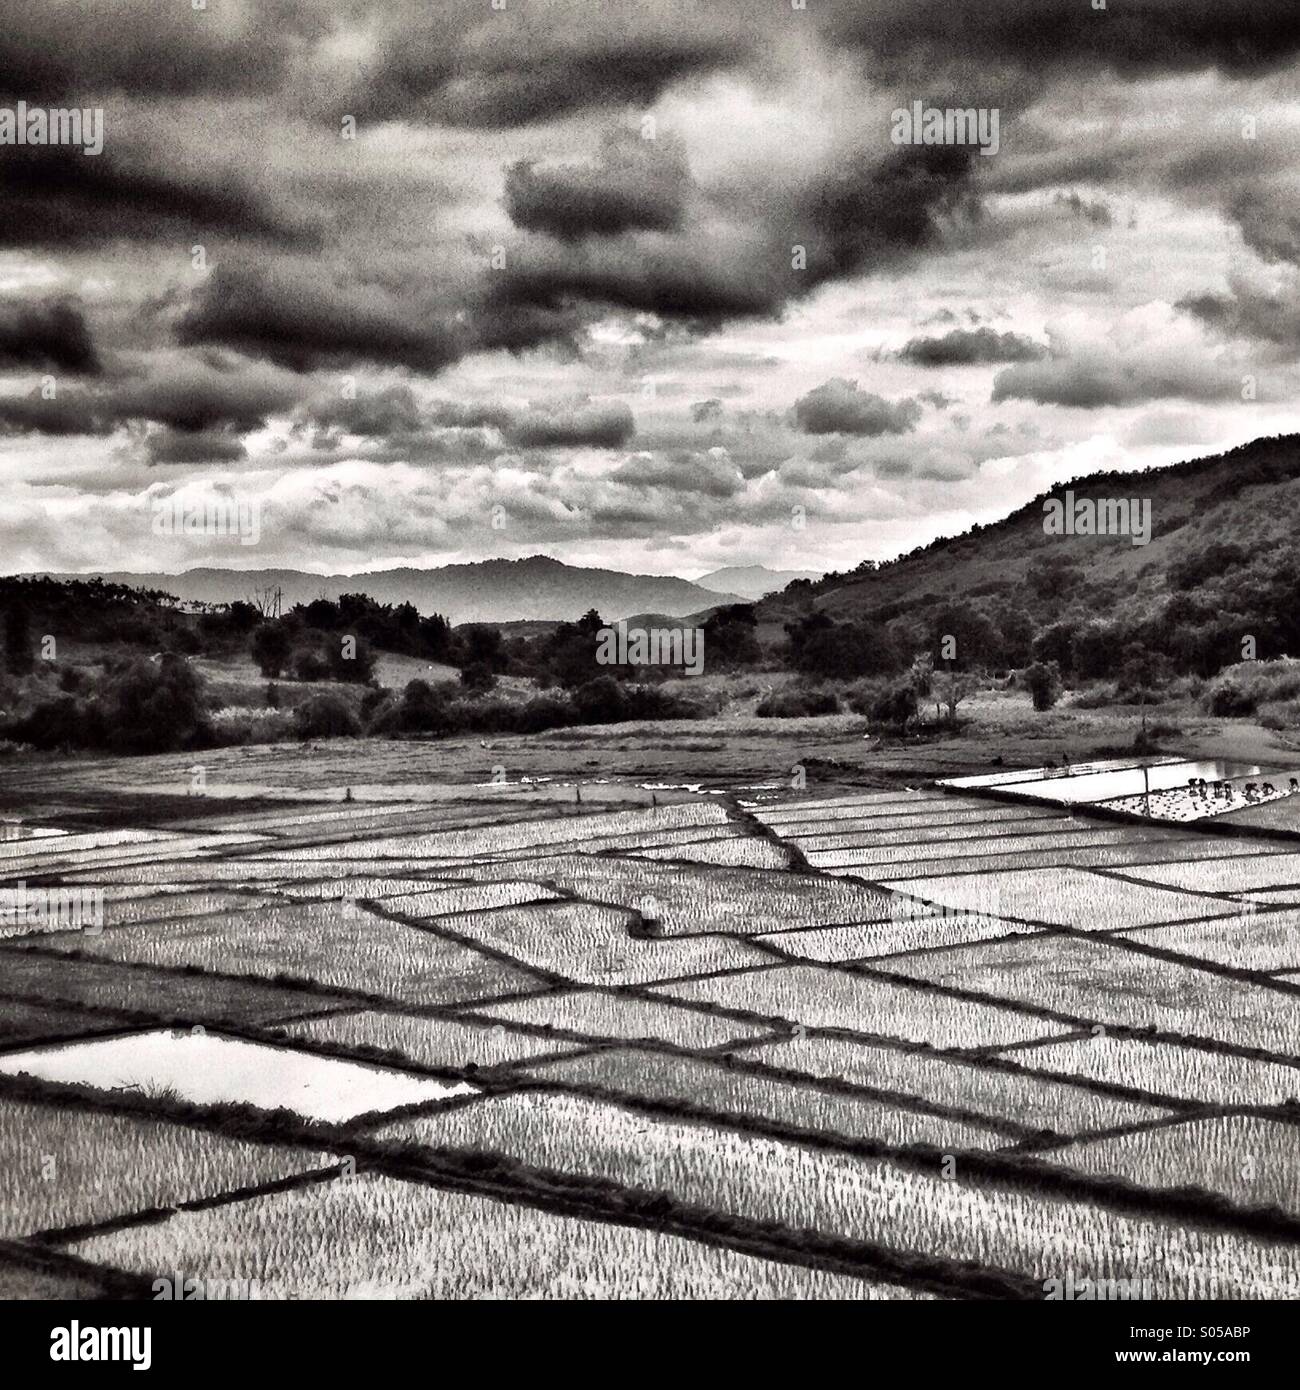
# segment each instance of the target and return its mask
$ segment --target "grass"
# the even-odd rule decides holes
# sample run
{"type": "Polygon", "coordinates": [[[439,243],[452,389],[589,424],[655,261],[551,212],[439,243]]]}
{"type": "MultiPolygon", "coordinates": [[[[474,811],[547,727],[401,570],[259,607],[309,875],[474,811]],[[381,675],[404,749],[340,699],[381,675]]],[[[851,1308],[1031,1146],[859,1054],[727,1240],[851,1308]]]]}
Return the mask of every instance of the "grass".
{"type": "Polygon", "coordinates": [[[161,1121],[6,1098],[0,1106],[0,1234],[9,1239],[49,1229],[102,1221],[140,1211],[177,1204],[323,1167],[332,1161],[329,1155],[254,1143],[190,1129],[161,1121]]]}
{"type": "Polygon", "coordinates": [[[1073,1145],[1048,1155],[1081,1171],[1121,1176],[1146,1187],[1182,1186],[1191,1183],[1247,1207],[1275,1205],[1300,1217],[1300,1130],[1294,1125],[1258,1117],[1237,1115],[1208,1118],[1073,1145]]]}
{"type": "Polygon", "coordinates": [[[290,1190],[206,1210],[181,1213],[156,1226],[98,1236],[73,1247],[82,1257],[140,1271],[179,1269],[204,1277],[254,1280],[260,1299],[640,1299],[882,1299],[914,1296],[894,1286],[782,1264],[650,1230],[573,1218],[376,1175],[360,1175],[315,1187],[290,1190]]]}
{"type": "Polygon", "coordinates": [[[1073,1272],[1076,1278],[1150,1277],[1162,1296],[1179,1296],[1207,1268],[1215,1270],[1225,1297],[1288,1297],[1300,1289],[1300,1246],[1117,1212],[1088,1202],[1036,1196],[1023,1190],[961,1180],[961,1157],[955,1157],[957,1181],[940,1178],[937,1153],[932,1173],[697,1123],[662,1120],[587,1098],[534,1093],[505,1095],[441,1114],[398,1121],[377,1132],[382,1136],[507,1153],[525,1162],[629,1184],[723,1212],[877,1242],[896,1250],[966,1260],[1044,1280],[1073,1272]]]}
{"type": "Polygon", "coordinates": [[[844,1029],[941,1047],[981,1047],[1046,1037],[1059,1029],[1051,1023],[1015,1011],[934,994],[927,994],[887,980],[811,966],[783,967],[665,986],[664,993],[691,1002],[703,1002],[818,1028],[844,1029]]]}
{"type": "Polygon", "coordinates": [[[1056,1043],[1011,1055],[1022,1064],[1037,1071],[1097,1079],[1137,1090],[1213,1105],[1272,1105],[1292,1100],[1300,1102],[1300,1067],[1144,1039],[1102,1035],[1056,1043]]]}
{"type": "Polygon", "coordinates": [[[256,913],[238,913],[177,924],[127,927],[97,937],[49,938],[53,944],[78,948],[103,959],[258,976],[273,980],[283,976],[325,987],[382,996],[408,1004],[447,1003],[538,987],[533,977],[463,945],[415,928],[381,919],[347,903],[313,902],[256,913]]]}
{"type": "MultiPolygon", "coordinates": [[[[927,1050],[907,1050],[870,1045],[843,1038],[809,1035],[754,1049],[745,1055],[751,1060],[776,1067],[926,1099],[935,1104],[958,1107],[1035,1130],[1045,1129],[1068,1135],[1156,1118],[1169,1111],[1155,1106],[1118,1099],[1099,1092],[943,1055],[927,1050]]],[[[1029,1064],[1051,1048],[1038,1048],[1010,1055],[1029,1064]]]]}
{"type": "Polygon", "coordinates": [[[1237,910],[1236,905],[1172,890],[1114,879],[1072,868],[1008,870],[997,874],[908,879],[907,893],[954,910],[982,911],[1087,930],[1110,930],[1156,924],[1187,918],[1227,915],[1237,910]]]}
{"type": "Polygon", "coordinates": [[[631,937],[628,928],[633,919],[620,909],[584,902],[562,902],[552,905],[501,909],[467,916],[440,919],[440,925],[502,951],[540,971],[591,984],[633,984],[708,971],[760,964],[762,955],[742,941],[722,937],[674,938],[631,937]]]}
{"type": "Polygon", "coordinates": [[[712,931],[756,934],[785,927],[880,918],[889,910],[889,899],[882,891],[814,876],[758,870],[653,863],[641,859],[597,857],[576,854],[503,865],[479,866],[466,871],[483,880],[517,873],[525,867],[528,874],[579,896],[654,915],[666,936],[712,931]]]}
{"type": "Polygon", "coordinates": [[[692,1009],[673,1002],[599,990],[548,992],[494,1005],[482,1012],[487,1017],[545,1027],[602,1039],[655,1040],[689,1048],[711,1048],[763,1031],[703,1010],[692,1009]]]}
{"type": "Polygon", "coordinates": [[[499,1023],[400,1014],[367,1010],[287,1023],[279,1030],[289,1037],[344,1046],[350,1049],[371,1049],[399,1056],[423,1066],[438,1068],[490,1067],[569,1049],[573,1044],[508,1029],[499,1023]]]}
{"type": "Polygon", "coordinates": [[[1254,1047],[1289,1056],[1300,1055],[1300,992],[1284,992],[1141,954],[1095,939],[1039,936],[1014,938],[1007,941],[895,959],[889,969],[918,978],[976,991],[1057,1011],[1086,1021],[1209,1038],[1240,1047],[1254,1047]]]}
{"type": "Polygon", "coordinates": [[[1000,1133],[942,1115],[903,1108],[873,1098],[740,1070],[719,1062],[655,1052],[619,1049],[545,1063],[531,1069],[535,1079],[587,1086],[632,1097],[681,1101],[721,1113],[763,1118],[793,1128],[878,1140],[895,1145],[931,1143],[948,1151],[995,1147],[1007,1141],[1000,1133]]]}

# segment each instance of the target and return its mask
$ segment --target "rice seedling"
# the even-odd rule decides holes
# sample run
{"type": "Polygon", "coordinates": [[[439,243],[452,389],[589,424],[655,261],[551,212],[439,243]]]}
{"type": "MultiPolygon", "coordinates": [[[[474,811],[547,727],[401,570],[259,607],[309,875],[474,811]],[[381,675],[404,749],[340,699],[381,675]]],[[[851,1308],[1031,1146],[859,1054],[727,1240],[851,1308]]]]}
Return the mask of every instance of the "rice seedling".
{"type": "Polygon", "coordinates": [[[253,974],[273,979],[282,976],[414,1004],[458,1002],[535,988],[539,983],[530,975],[465,946],[420,929],[381,919],[350,903],[310,902],[253,913],[238,913],[175,924],[126,927],[98,936],[47,938],[57,948],[79,948],[105,959],[173,967],[188,966],[231,974],[253,974]]]}
{"type": "Polygon", "coordinates": [[[1037,1072],[1097,1079],[1149,1093],[1215,1105],[1271,1105],[1300,1100],[1300,1066],[1136,1038],[1119,1038],[1103,1034],[1082,1039],[1062,1041],[1014,1054],[1015,1060],[1037,1072]]]}
{"type": "Polygon", "coordinates": [[[505,1095],[440,1114],[395,1121],[376,1135],[506,1153],[526,1162],[659,1191],[724,1212],[874,1241],[890,1247],[1015,1270],[1044,1281],[1072,1271],[1076,1278],[1149,1277],[1156,1297],[1182,1297],[1198,1277],[1213,1273],[1220,1298],[1289,1298],[1300,1294],[1300,1246],[1201,1228],[1160,1218],[1125,1215],[1091,1202],[1060,1199],[985,1182],[943,1181],[936,1161],[933,1173],[809,1148],[794,1143],[693,1123],[672,1122],[580,1097],[533,1093],[505,1095]]]}
{"type": "Polygon", "coordinates": [[[1061,1030],[1057,1025],[1013,1010],[916,990],[901,984],[869,976],[808,965],[779,967],[658,987],[666,994],[690,1002],[703,1002],[816,1028],[842,1029],[945,1048],[990,1046],[1045,1037],[1061,1030]]]}
{"type": "Polygon", "coordinates": [[[907,893],[954,910],[983,911],[1086,930],[1107,930],[1156,924],[1184,919],[1228,915],[1238,910],[1236,905],[1155,886],[1150,887],[1069,868],[1011,870],[993,875],[970,875],[908,880],[907,893]]]}
{"type": "Polygon", "coordinates": [[[160,1030],[76,1042],[0,1054],[0,1074],[31,1076],[44,1081],[91,1086],[105,1091],[135,1091],[203,1105],[238,1104],[272,1111],[286,1108],[313,1121],[342,1122],[371,1111],[391,1110],[401,1106],[474,1094],[476,1089],[464,1083],[447,1083],[388,1068],[201,1032],[160,1030]]]}
{"type": "Polygon", "coordinates": [[[536,1079],[592,1086],[629,1097],[684,1102],[725,1114],[763,1119],[791,1127],[858,1138],[872,1138],[895,1144],[930,1143],[950,1150],[995,1148],[1007,1142],[1005,1134],[951,1117],[895,1106],[873,1098],[733,1069],[721,1062],[646,1051],[617,1049],[543,1063],[531,1069],[536,1079]]]}
{"type": "Polygon", "coordinates": [[[978,856],[922,860],[874,868],[870,876],[881,882],[901,878],[940,877],[948,874],[1057,866],[1092,867],[1100,868],[1258,853],[1259,842],[1226,840],[1221,838],[1199,839],[1187,836],[1165,836],[1161,831],[1134,831],[1132,840],[1108,845],[1058,849],[1033,848],[978,856]]]}
{"type": "Polygon", "coordinates": [[[750,1025],[670,1000],[649,999],[597,989],[539,994],[489,1006],[476,1016],[551,1028],[593,1039],[656,1040],[693,1048],[712,1048],[765,1031],[758,1025],[750,1025]]]}
{"type": "Polygon", "coordinates": [[[723,867],[742,867],[771,870],[785,870],[791,867],[792,860],[789,852],[771,841],[757,837],[736,835],[727,838],[707,841],[696,841],[668,847],[649,847],[635,851],[645,858],[686,861],[723,867]]]}
{"type": "Polygon", "coordinates": [[[1174,863],[1146,866],[1132,870],[1134,874],[1150,882],[1174,888],[1196,889],[1202,892],[1232,893],[1280,887],[1300,887],[1300,853],[1271,853],[1254,856],[1242,856],[1221,860],[1201,860],[1190,864],[1174,863]]]}
{"type": "Polygon", "coordinates": [[[632,811],[586,813],[580,816],[549,816],[418,835],[362,840],[350,845],[333,845],[300,851],[304,856],[345,859],[379,857],[393,858],[468,856],[501,854],[570,841],[585,841],[606,834],[638,833],[650,837],[657,831],[725,823],[726,809],[715,803],[681,803],[632,811]]]}
{"type": "MultiPolygon", "coordinates": [[[[362,899],[380,900],[430,891],[440,885],[436,878],[402,877],[391,877],[380,875],[354,875],[311,882],[296,881],[283,883],[276,890],[280,896],[294,901],[362,899]]],[[[539,885],[533,885],[538,894],[545,895],[539,885]]]]}
{"type": "Polygon", "coordinates": [[[1126,829],[1088,829],[1039,835],[1003,835],[981,838],[958,838],[920,843],[862,843],[854,847],[831,849],[804,848],[809,861],[814,867],[879,866],[897,866],[913,859],[940,861],[985,853],[1007,853],[1022,849],[1037,853],[1051,853],[1057,850],[1115,844],[1131,843],[1134,834],[1126,829]]]}
{"type": "Polygon", "coordinates": [[[999,938],[1009,933],[1034,931],[1029,927],[980,914],[941,914],[922,908],[915,913],[902,912],[887,921],[828,928],[796,929],[755,938],[757,943],[769,945],[792,956],[824,963],[855,961],[919,949],[930,949],[980,940],[999,938]]]}
{"type": "MultiPolygon", "coordinates": [[[[1077,832],[1081,827],[1062,815],[1030,821],[954,820],[947,822],[927,820],[918,825],[879,827],[836,824],[831,828],[821,824],[796,834],[782,829],[779,833],[798,844],[806,852],[865,847],[916,847],[918,855],[926,845],[962,844],[993,839],[1012,841],[1021,838],[1032,840],[1057,832],[1077,832]]],[[[980,853],[979,848],[970,848],[967,853],[980,853]]]]}
{"type": "MultiPolygon", "coordinates": [[[[784,839],[802,839],[812,836],[864,832],[873,836],[877,834],[915,834],[918,839],[950,827],[973,827],[960,833],[977,833],[982,826],[1012,829],[1031,829],[1034,823],[1068,820],[1060,810],[1027,806],[1003,807],[990,802],[973,806],[942,806],[919,808],[898,816],[880,812],[873,815],[833,814],[828,812],[825,817],[802,816],[785,821],[776,820],[769,826],[784,839]]],[[[839,808],[842,813],[855,808],[839,808]]]]}
{"type": "Polygon", "coordinates": [[[49,1229],[101,1222],[143,1210],[164,1207],[323,1168],[333,1161],[327,1154],[239,1140],[162,1121],[60,1105],[5,1099],[0,1102],[0,1237],[16,1238],[49,1229]]]}
{"type": "MultiPolygon", "coordinates": [[[[890,1048],[833,1036],[807,1035],[769,1044],[746,1052],[746,1059],[776,1067],[926,1099],[935,1104],[956,1107],[1021,1125],[1032,1130],[1048,1129],[1069,1135],[1157,1118],[1169,1112],[1166,1108],[1114,1098],[1098,1092],[1018,1072],[1004,1071],[969,1060],[927,1051],[890,1048]]],[[[1009,1054],[1016,1060],[1029,1064],[1050,1046],[1009,1054]]]]}
{"type": "Polygon", "coordinates": [[[287,1036],[398,1053],[419,1065],[442,1068],[489,1067],[572,1049],[572,1042],[508,1029],[500,1021],[410,1015],[367,1010],[288,1022],[278,1030],[287,1036]]]}
{"type": "MultiPolygon", "coordinates": [[[[5,993],[48,1004],[78,1006],[94,1011],[131,1012],[162,1019],[204,1023],[261,1022],[301,1013],[312,1007],[327,1007],[331,999],[255,981],[227,980],[207,975],[169,972],[123,967],[106,961],[66,958],[11,948],[0,955],[0,977],[5,993]]],[[[87,1016],[87,1027],[99,1024],[103,1013],[93,1012],[87,1016]]]]}
{"type": "Polygon", "coordinates": [[[1193,1185],[1220,1194],[1243,1206],[1275,1206],[1300,1217],[1300,1130],[1293,1124],[1256,1117],[1237,1115],[1194,1120],[1076,1144],[1049,1152],[1046,1157],[1081,1171],[1123,1177],[1143,1186],[1157,1188],[1193,1185]]]}
{"type": "Polygon", "coordinates": [[[632,984],[762,963],[763,956],[741,940],[717,936],[651,938],[628,933],[632,919],[621,910],[593,903],[561,901],[553,905],[507,908],[467,916],[439,918],[440,925],[501,951],[534,968],[569,979],[592,984],[632,984]]]}
{"type": "Polygon", "coordinates": [[[175,1215],[159,1225],[96,1236],[70,1247],[83,1258],[144,1273],[181,1268],[203,1278],[247,1280],[260,1299],[669,1299],[892,1299],[922,1297],[895,1286],[782,1264],[650,1230],[584,1220],[371,1174],[175,1215]]]}
{"type": "MultiPolygon", "coordinates": [[[[584,898],[642,911],[656,919],[662,932],[669,936],[710,931],[756,934],[794,925],[814,925],[878,918],[888,911],[889,899],[884,893],[864,886],[834,883],[815,876],[757,870],[662,864],[635,858],[591,857],[577,854],[527,861],[527,874],[584,898]]],[[[518,864],[477,865],[465,871],[484,881],[520,874],[518,864]]]]}
{"type": "Polygon", "coordinates": [[[0,1047],[11,1047],[19,1043],[51,1037],[65,1037],[83,1033],[89,1028],[111,1026],[111,1020],[88,1015],[74,1009],[53,1006],[43,1001],[8,998],[0,998],[0,1047]]]}
{"type": "Polygon", "coordinates": [[[1300,1054],[1300,996],[1123,949],[1108,940],[1023,935],[1000,942],[893,959],[888,968],[913,977],[956,986],[1056,1011],[1088,1022],[1140,1028],[1153,1026],[1163,1031],[1214,1039],[1236,1046],[1261,1048],[1287,1056],[1300,1054]]]}
{"type": "Polygon", "coordinates": [[[484,884],[476,883],[439,888],[427,883],[419,891],[387,897],[384,902],[384,910],[424,919],[490,909],[557,898],[555,891],[535,882],[502,880],[484,884]]]}
{"type": "Polygon", "coordinates": [[[1126,940],[1237,968],[1266,972],[1300,968],[1300,939],[1297,935],[1300,912],[1284,909],[1276,911],[1248,911],[1227,918],[1168,926],[1132,930],[1120,934],[1126,940]]]}
{"type": "Polygon", "coordinates": [[[164,845],[173,838],[163,832],[148,830],[118,829],[114,830],[75,832],[63,835],[14,840],[0,840],[0,866],[23,860],[38,860],[47,854],[59,857],[69,852],[113,847],[157,844],[164,845]]]}

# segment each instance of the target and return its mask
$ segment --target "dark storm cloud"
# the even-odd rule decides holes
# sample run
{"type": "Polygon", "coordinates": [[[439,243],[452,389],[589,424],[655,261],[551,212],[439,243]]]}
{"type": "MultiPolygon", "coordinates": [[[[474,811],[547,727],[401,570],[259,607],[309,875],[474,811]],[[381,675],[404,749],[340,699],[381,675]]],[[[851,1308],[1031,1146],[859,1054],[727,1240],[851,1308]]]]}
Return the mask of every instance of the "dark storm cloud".
{"type": "Polygon", "coordinates": [[[372,54],[340,75],[350,79],[330,101],[330,109],[369,119],[425,120],[448,125],[495,127],[527,125],[591,107],[649,106],[664,89],[680,79],[736,65],[749,53],[754,27],[738,25],[735,0],[714,0],[708,7],[691,0],[658,0],[653,4],[592,5],[585,0],[552,0],[537,8],[515,1],[496,11],[483,0],[387,0],[367,6],[367,25],[377,36],[372,54]]]}
{"type": "Polygon", "coordinates": [[[540,165],[531,159],[518,162],[508,170],[505,185],[507,210],[516,226],[570,240],[592,235],[608,235],[634,228],[673,230],[681,225],[690,181],[682,150],[667,139],[650,141],[630,132],[617,131],[606,136],[599,159],[588,163],[540,165]]]}
{"type": "Polygon", "coordinates": [[[1293,351],[1300,350],[1300,301],[1294,293],[1276,293],[1242,282],[1235,282],[1227,295],[1205,294],[1180,300],[1177,307],[1193,316],[1224,337],[1258,341],[1293,351]]]}
{"type": "Polygon", "coordinates": [[[906,433],[913,430],[922,410],[915,400],[891,401],[860,389],[855,382],[836,377],[797,400],[794,411],[798,426],[804,433],[817,435],[839,433],[860,436],[906,433]]]}
{"type": "Polygon", "coordinates": [[[1023,362],[1045,357],[1047,349],[1027,337],[1013,332],[1000,332],[988,327],[973,329],[956,329],[939,337],[921,337],[910,340],[899,353],[901,358],[918,366],[933,367],[982,363],[1023,362]]]}
{"type": "Polygon", "coordinates": [[[938,238],[940,216],[958,214],[979,215],[970,182],[976,154],[974,146],[938,145],[892,148],[882,161],[875,150],[829,172],[811,192],[808,211],[815,234],[809,257],[811,279],[819,283],[863,270],[875,263],[932,245],[938,238]]]}
{"type": "Polygon", "coordinates": [[[69,299],[0,302],[0,369],[25,368],[64,370],[79,374],[98,374],[101,365],[81,307],[69,299]]]}
{"type": "Polygon", "coordinates": [[[139,241],[174,240],[186,229],[217,235],[244,235],[303,247],[319,246],[325,231],[320,216],[292,207],[275,189],[256,183],[235,158],[222,159],[203,169],[178,160],[176,152],[144,142],[106,142],[104,152],[92,158],[71,147],[0,147],[0,246],[91,246],[122,239],[139,241]]]}
{"type": "Polygon", "coordinates": [[[281,258],[258,263],[228,261],[215,269],[178,324],[178,339],[186,344],[220,344],[259,355],[300,371],[320,365],[345,365],[364,361],[398,364],[434,373],[457,359],[466,349],[448,315],[404,290],[399,283],[364,282],[355,272],[281,258]]]}
{"type": "Polygon", "coordinates": [[[320,0],[217,0],[198,11],[189,3],[152,3],[148,0],[38,0],[7,0],[0,8],[0,93],[38,101],[87,93],[101,95],[122,91],[138,95],[186,96],[206,92],[241,93],[270,91],[284,83],[296,54],[328,30],[329,7],[320,0]]]}
{"type": "Polygon", "coordinates": [[[1300,50],[1300,29],[1293,0],[1255,0],[1243,7],[1224,4],[1222,0],[1122,0],[1098,10],[1084,0],[997,0],[993,3],[959,5],[947,0],[832,0],[824,25],[828,34],[873,56],[894,78],[933,75],[947,63],[969,66],[973,74],[997,73],[1011,63],[1029,73],[1094,68],[1132,77],[1148,73],[1195,71],[1213,67],[1235,77],[1275,69],[1300,50]]]}
{"type": "Polygon", "coordinates": [[[148,458],[151,463],[161,465],[179,465],[236,462],[243,460],[248,454],[243,443],[235,434],[219,431],[202,431],[191,433],[174,430],[166,430],[150,436],[146,442],[148,458]]]}
{"type": "Polygon", "coordinates": [[[635,423],[630,409],[622,402],[593,402],[568,409],[531,413],[512,422],[505,429],[506,442],[515,448],[592,447],[617,448],[627,443],[635,433],[635,423]]]}
{"type": "Polygon", "coordinates": [[[244,433],[265,427],[269,414],[289,408],[301,396],[301,388],[264,365],[225,373],[205,366],[186,365],[158,368],[150,378],[124,381],[96,389],[82,387],[59,389],[54,399],[45,399],[39,389],[27,396],[0,398],[0,423],[15,432],[55,435],[103,435],[134,421],[152,421],[182,432],[198,433],[220,428],[244,433]]]}
{"type": "Polygon", "coordinates": [[[1245,242],[1265,261],[1300,265],[1300,208],[1297,204],[1298,189],[1294,185],[1287,187],[1267,187],[1253,186],[1236,196],[1229,211],[1240,228],[1245,242]]]}

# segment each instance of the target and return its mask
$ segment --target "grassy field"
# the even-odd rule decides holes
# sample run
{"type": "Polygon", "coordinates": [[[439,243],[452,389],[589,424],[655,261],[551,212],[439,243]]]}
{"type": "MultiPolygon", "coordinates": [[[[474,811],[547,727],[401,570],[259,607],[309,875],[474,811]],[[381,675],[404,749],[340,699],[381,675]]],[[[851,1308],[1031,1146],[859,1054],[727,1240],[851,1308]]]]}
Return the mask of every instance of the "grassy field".
{"type": "MultiPolygon", "coordinates": [[[[0,1188],[14,1237],[114,1222],[54,1240],[94,1267],[256,1281],[263,1297],[914,1298],[987,1289],[1033,1297],[1053,1278],[1148,1278],[1153,1296],[1269,1297],[1300,1297],[1300,1238],[1283,1213],[1247,1219],[1240,1206],[1293,1203],[1295,1126],[1282,1104],[1300,1099],[1300,991],[1275,972],[1300,970],[1285,893],[1297,848],[1278,836],[1118,822],[936,789],[932,777],[1086,755],[1127,742],[1115,711],[1052,710],[1029,736],[1015,700],[975,698],[971,730],[932,744],[867,745],[853,718],[761,721],[740,707],[694,725],[625,725],[523,737],[204,750],[205,796],[186,794],[196,756],[8,763],[0,805],[19,827],[0,854],[0,883],[104,890],[102,930],[42,930],[0,918],[0,1057],[36,1043],[82,1043],[46,1071],[97,1089],[74,1108],[38,1081],[0,1081],[0,1188]],[[150,1070],[140,1032],[226,1033],[225,1057],[258,1057],[255,1089],[230,1076],[150,1070]],[[380,1076],[414,1107],[378,1115],[363,1095],[312,1111],[296,1084],[380,1076]],[[290,1097],[284,1110],[194,1111],[213,1096],[290,1097]],[[131,1057],[128,1091],[89,1066],[108,1055],[131,1057]],[[1233,894],[1273,889],[1276,912],[1251,912],[1233,894]],[[356,1159],[355,1175],[321,1173],[335,1154],[356,1159]],[[41,1155],[53,1155],[62,1178],[43,1177],[41,1155]]],[[[17,1256],[0,1266],[0,1290],[49,1297],[68,1284],[17,1256]]]]}

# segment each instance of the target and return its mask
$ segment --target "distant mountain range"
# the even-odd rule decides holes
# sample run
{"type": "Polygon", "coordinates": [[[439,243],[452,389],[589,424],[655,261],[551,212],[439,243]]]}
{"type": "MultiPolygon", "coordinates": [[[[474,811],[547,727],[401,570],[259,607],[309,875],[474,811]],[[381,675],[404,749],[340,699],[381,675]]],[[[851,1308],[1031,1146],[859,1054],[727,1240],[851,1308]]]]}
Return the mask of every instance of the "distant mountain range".
{"type": "Polygon", "coordinates": [[[822,571],[775,571],[758,564],[741,567],[725,567],[709,573],[693,581],[696,585],[719,594],[738,595],[748,600],[757,600],[779,591],[795,580],[816,581],[822,577],[822,571]]]}
{"type": "MultiPolygon", "coordinates": [[[[349,575],[317,575],[293,569],[240,570],[203,567],[173,575],[158,573],[102,572],[105,581],[164,591],[186,602],[224,603],[239,600],[252,601],[256,595],[280,589],[283,609],[321,597],[336,599],[343,593],[363,592],[382,604],[412,603],[422,614],[440,613],[452,622],[574,621],[594,607],[608,622],[646,611],[682,616],[727,603],[747,601],[739,592],[725,592],[671,576],[635,575],[609,570],[571,566],[540,554],[521,560],[497,559],[428,569],[402,568],[349,575]]],[[[52,579],[89,579],[93,575],[53,574],[52,579]]]]}

